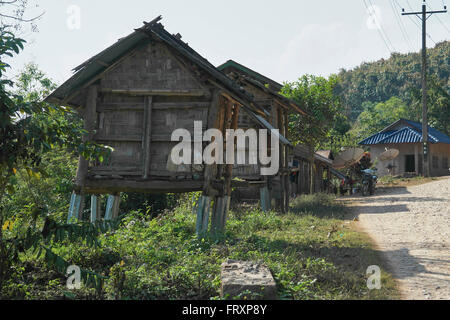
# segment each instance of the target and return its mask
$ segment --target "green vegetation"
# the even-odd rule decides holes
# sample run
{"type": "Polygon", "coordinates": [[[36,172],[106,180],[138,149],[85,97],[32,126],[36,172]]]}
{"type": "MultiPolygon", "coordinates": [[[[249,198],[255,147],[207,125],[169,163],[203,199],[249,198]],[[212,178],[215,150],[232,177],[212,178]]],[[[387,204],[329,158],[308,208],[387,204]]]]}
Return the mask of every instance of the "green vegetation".
{"type": "MultiPolygon", "coordinates": [[[[0,299],[219,299],[220,265],[226,259],[254,260],[264,263],[271,269],[278,286],[280,299],[373,299],[398,297],[393,280],[383,271],[381,290],[369,291],[366,286],[366,268],[370,265],[383,265],[377,251],[373,250],[368,237],[352,228],[346,208],[329,195],[318,194],[296,198],[288,214],[265,213],[253,208],[239,208],[229,214],[226,232],[214,238],[198,239],[195,233],[195,216],[191,200],[195,195],[169,195],[153,196],[123,193],[121,205],[123,216],[112,222],[66,224],[66,219],[78,156],[100,160],[107,159],[109,147],[82,142],[84,131],[79,116],[70,109],[43,103],[41,99],[56,87],[35,64],[29,64],[14,82],[4,77],[9,66],[4,60],[18,54],[23,48],[24,40],[17,38],[9,26],[0,25],[0,299]],[[67,290],[65,272],[71,263],[81,268],[83,284],[81,289],[67,290]]],[[[341,100],[346,94],[339,95],[339,78],[332,76],[328,78],[305,76],[296,82],[285,86],[283,93],[300,103],[310,115],[309,121],[291,117],[290,131],[294,141],[308,144],[311,148],[326,147],[334,148],[355,143],[348,131],[351,125],[344,115],[341,100]]],[[[364,122],[369,132],[387,120],[383,117],[375,125],[364,122]]],[[[446,100],[437,95],[436,101],[446,106],[446,100]]],[[[377,105],[367,108],[368,119],[372,110],[377,110],[377,105]]],[[[385,102],[394,109],[398,101],[385,102]]]]}
{"type": "MultiPolygon", "coordinates": [[[[310,75],[304,75],[296,81],[292,83],[286,83],[281,90],[281,94],[295,101],[307,113],[306,115],[292,114],[289,117],[289,139],[295,144],[301,143],[308,147],[310,151],[310,170],[309,174],[310,178],[310,192],[312,193],[314,189],[314,153],[321,145],[326,144],[337,131],[342,130],[340,121],[338,121],[342,116],[340,108],[340,99],[335,93],[335,88],[338,80],[336,76],[331,76],[327,78],[310,75]]],[[[343,134],[348,128],[339,133],[343,134]]]]}
{"type": "MultiPolygon", "coordinates": [[[[365,62],[351,70],[342,70],[336,75],[331,75],[328,79],[307,75],[300,78],[297,82],[285,84],[281,93],[295,100],[319,122],[309,119],[303,122],[304,118],[291,116],[290,135],[294,142],[301,142],[311,146],[315,149],[330,149],[336,154],[344,147],[355,147],[359,141],[381,130],[390,124],[402,118],[420,122],[422,117],[421,90],[421,58],[419,53],[400,54],[395,52],[389,59],[383,59],[373,62],[365,62]]],[[[428,80],[428,124],[450,136],[450,89],[449,85],[450,63],[450,41],[445,41],[428,50],[429,75],[428,80]]]]}
{"type": "MultiPolygon", "coordinates": [[[[416,121],[421,121],[421,58],[420,53],[413,53],[405,54],[393,53],[389,59],[382,59],[371,63],[366,62],[351,70],[341,70],[338,75],[339,85],[336,89],[336,94],[341,97],[345,113],[353,127],[349,134],[357,141],[384,128],[386,123],[392,122],[401,117],[416,121]]],[[[429,72],[428,87],[428,98],[429,124],[435,128],[450,135],[450,89],[449,85],[450,65],[450,41],[443,41],[427,51],[429,72]]]]}
{"type": "Polygon", "coordinates": [[[84,286],[80,289],[70,291],[65,288],[66,278],[60,273],[50,271],[43,257],[38,258],[30,252],[20,254],[20,263],[15,264],[12,276],[5,286],[2,294],[2,298],[51,299],[69,298],[86,299],[218,299],[220,284],[220,264],[227,259],[253,260],[265,263],[271,270],[277,283],[279,299],[382,299],[397,298],[397,291],[391,278],[383,270],[382,275],[382,289],[369,291],[366,286],[366,267],[373,264],[382,265],[378,252],[372,249],[369,240],[362,234],[352,229],[348,221],[343,220],[346,215],[346,208],[336,202],[331,195],[318,194],[311,196],[302,196],[295,200],[288,215],[279,215],[273,212],[266,213],[253,209],[230,212],[226,233],[217,238],[207,238],[200,241],[195,235],[195,214],[189,200],[181,200],[177,208],[152,218],[140,210],[129,212],[124,216],[118,229],[101,234],[98,238],[100,246],[91,248],[85,242],[67,240],[52,244],[54,252],[72,263],[107,277],[100,291],[84,286]]]}

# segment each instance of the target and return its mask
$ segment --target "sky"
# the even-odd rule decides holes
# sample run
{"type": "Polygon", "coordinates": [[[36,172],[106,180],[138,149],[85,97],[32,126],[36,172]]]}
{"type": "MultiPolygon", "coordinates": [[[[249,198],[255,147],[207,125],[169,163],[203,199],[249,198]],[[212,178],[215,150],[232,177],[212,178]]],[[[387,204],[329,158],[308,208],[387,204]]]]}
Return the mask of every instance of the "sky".
{"type": "MultiPolygon", "coordinates": [[[[22,35],[28,42],[24,51],[10,62],[14,70],[20,70],[27,62],[34,62],[59,85],[71,76],[71,69],[75,67],[142,25],[142,21],[150,21],[159,15],[164,18],[160,21],[171,34],[180,33],[185,42],[216,66],[232,59],[278,82],[294,81],[304,74],[312,74],[326,76],[338,72],[341,68],[350,69],[363,63],[389,57],[392,51],[403,53],[420,50],[421,44],[420,20],[415,16],[400,16],[401,6],[407,11],[421,11],[422,0],[279,0],[275,1],[259,0],[112,0],[29,0],[28,17],[44,12],[43,17],[37,22],[38,32],[24,30],[22,35]]],[[[448,13],[431,16],[427,21],[427,29],[430,36],[427,40],[428,47],[433,47],[437,42],[450,39],[450,17],[448,13]]],[[[427,0],[428,9],[441,10],[448,0],[427,0]]]]}

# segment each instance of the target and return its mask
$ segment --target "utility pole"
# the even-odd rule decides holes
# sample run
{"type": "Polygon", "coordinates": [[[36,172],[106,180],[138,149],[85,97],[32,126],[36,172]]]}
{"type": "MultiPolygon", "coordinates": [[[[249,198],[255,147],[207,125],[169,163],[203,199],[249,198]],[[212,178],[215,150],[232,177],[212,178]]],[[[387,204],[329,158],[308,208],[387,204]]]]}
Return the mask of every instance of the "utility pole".
{"type": "Polygon", "coordinates": [[[446,6],[444,6],[444,10],[436,11],[427,11],[426,8],[425,0],[423,0],[422,11],[420,12],[406,12],[402,8],[402,15],[416,15],[422,22],[422,130],[423,152],[423,174],[426,178],[430,176],[429,150],[428,139],[428,131],[427,108],[427,70],[426,35],[427,37],[426,28],[426,21],[432,14],[443,13],[447,13],[446,6]]]}

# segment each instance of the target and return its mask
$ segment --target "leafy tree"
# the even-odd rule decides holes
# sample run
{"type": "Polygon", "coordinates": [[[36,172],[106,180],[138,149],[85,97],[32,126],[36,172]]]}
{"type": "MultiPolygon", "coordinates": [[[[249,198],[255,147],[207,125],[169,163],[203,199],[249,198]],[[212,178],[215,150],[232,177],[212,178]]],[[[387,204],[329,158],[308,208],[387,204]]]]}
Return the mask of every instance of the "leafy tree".
{"type": "MultiPolygon", "coordinates": [[[[341,97],[345,112],[351,123],[355,122],[360,114],[365,111],[364,104],[386,102],[392,97],[398,97],[415,112],[406,118],[413,120],[421,111],[421,57],[419,52],[404,54],[393,53],[389,59],[383,59],[369,63],[364,63],[351,70],[341,70],[338,75],[339,81],[336,90],[341,97]]],[[[443,41],[427,51],[428,55],[428,84],[429,90],[428,95],[429,121],[431,125],[447,134],[450,134],[448,123],[450,123],[450,115],[448,111],[450,107],[448,98],[450,94],[450,41],[443,41]]]]}
{"type": "Polygon", "coordinates": [[[302,143],[308,146],[311,155],[310,160],[310,174],[311,180],[310,191],[313,192],[314,188],[314,151],[324,142],[328,139],[331,131],[334,127],[336,118],[338,117],[340,109],[340,102],[339,97],[335,94],[335,90],[338,80],[337,76],[332,76],[328,79],[321,77],[310,75],[304,75],[298,81],[291,83],[286,83],[280,92],[285,96],[292,99],[301,106],[307,112],[308,116],[291,115],[289,120],[289,136],[295,144],[302,143]]]}
{"type": "Polygon", "coordinates": [[[356,138],[359,141],[381,130],[396,121],[402,118],[413,120],[418,120],[418,114],[409,108],[406,103],[397,97],[393,97],[388,100],[377,104],[368,102],[364,104],[364,111],[359,116],[356,121],[354,128],[352,129],[352,133],[356,138]]]}
{"type": "MultiPolygon", "coordinates": [[[[0,29],[6,29],[11,28],[16,30],[20,30],[24,24],[29,24],[32,30],[36,32],[37,28],[36,21],[40,19],[43,16],[44,12],[43,12],[36,16],[28,16],[26,13],[27,9],[29,6],[29,0],[6,0],[4,1],[0,1],[0,29]]],[[[39,7],[38,3],[33,5],[36,7],[39,7]]]]}
{"type": "MultiPolygon", "coordinates": [[[[46,246],[52,241],[61,241],[67,238],[72,239],[81,238],[91,243],[95,243],[95,236],[102,230],[109,227],[104,225],[60,225],[53,219],[48,216],[48,208],[38,203],[28,206],[29,210],[23,213],[30,215],[31,221],[25,232],[10,233],[20,213],[7,210],[8,201],[14,194],[17,181],[16,175],[23,170],[30,177],[39,179],[46,174],[40,165],[45,154],[58,148],[66,148],[88,159],[96,159],[101,156],[108,153],[109,149],[93,143],[82,143],[81,136],[87,133],[79,127],[79,123],[70,121],[70,117],[76,117],[73,112],[63,107],[55,106],[40,101],[41,95],[32,90],[25,94],[26,90],[35,79],[50,90],[49,82],[40,74],[36,74],[36,68],[31,67],[32,74],[20,79],[17,93],[12,93],[13,81],[4,78],[5,71],[10,67],[5,61],[5,57],[12,57],[23,49],[24,40],[16,37],[13,33],[4,29],[0,29],[0,293],[13,261],[17,260],[20,252],[33,248],[37,250],[44,249],[46,261],[55,266],[60,272],[67,263],[57,256],[46,246]],[[36,227],[39,219],[44,225],[42,232],[37,231],[36,227]]],[[[88,272],[84,272],[85,281],[93,282],[98,286],[98,281],[92,279],[88,272]]]]}

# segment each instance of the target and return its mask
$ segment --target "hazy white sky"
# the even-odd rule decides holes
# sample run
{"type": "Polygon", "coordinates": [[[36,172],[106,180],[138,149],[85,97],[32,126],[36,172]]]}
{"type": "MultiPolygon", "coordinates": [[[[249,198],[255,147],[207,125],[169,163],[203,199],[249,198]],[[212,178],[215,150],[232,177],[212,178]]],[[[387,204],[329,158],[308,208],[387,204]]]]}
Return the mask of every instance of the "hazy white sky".
{"type": "MultiPolygon", "coordinates": [[[[15,70],[22,67],[24,63],[34,61],[52,78],[60,84],[71,75],[71,69],[142,25],[143,20],[149,21],[159,15],[163,16],[162,23],[169,32],[182,34],[184,40],[213,64],[218,65],[229,59],[233,59],[279,82],[292,81],[306,73],[325,75],[338,72],[340,68],[348,69],[367,61],[372,61],[389,57],[390,53],[379,33],[387,35],[388,45],[398,52],[418,51],[421,44],[420,20],[415,17],[400,16],[400,5],[410,12],[411,6],[419,11],[423,0],[280,0],[276,1],[256,0],[90,0],[39,0],[39,7],[29,13],[45,11],[45,15],[38,23],[39,33],[27,33],[26,38],[29,42],[25,49],[13,63],[15,70]],[[376,20],[369,15],[365,2],[369,8],[374,4],[376,20]],[[79,8],[79,28],[77,28],[77,12],[79,8]],[[377,29],[377,20],[383,29],[377,29]]],[[[450,39],[450,18],[448,13],[428,19],[428,31],[433,41],[438,42],[450,39]]],[[[430,9],[441,9],[448,0],[427,0],[430,9]]],[[[428,38],[428,46],[434,46],[433,42],[428,38]]]]}

